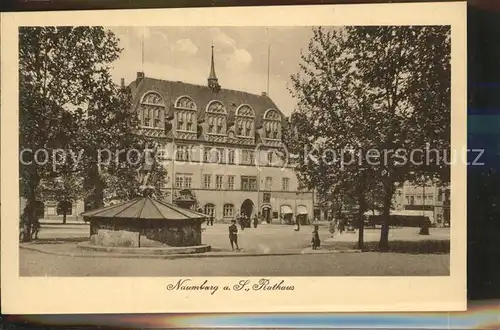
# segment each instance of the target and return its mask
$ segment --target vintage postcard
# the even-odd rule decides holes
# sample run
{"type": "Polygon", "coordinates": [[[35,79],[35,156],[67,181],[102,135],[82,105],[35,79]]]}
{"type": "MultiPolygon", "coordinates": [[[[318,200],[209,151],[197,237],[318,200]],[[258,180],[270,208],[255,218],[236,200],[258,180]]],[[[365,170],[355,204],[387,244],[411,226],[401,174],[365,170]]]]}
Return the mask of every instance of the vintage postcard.
{"type": "Polygon", "coordinates": [[[445,3],[307,6],[72,12],[2,13],[1,213],[2,217],[2,312],[15,314],[201,312],[449,311],[466,309],[466,164],[480,164],[482,152],[466,148],[466,2],[445,3]]]}

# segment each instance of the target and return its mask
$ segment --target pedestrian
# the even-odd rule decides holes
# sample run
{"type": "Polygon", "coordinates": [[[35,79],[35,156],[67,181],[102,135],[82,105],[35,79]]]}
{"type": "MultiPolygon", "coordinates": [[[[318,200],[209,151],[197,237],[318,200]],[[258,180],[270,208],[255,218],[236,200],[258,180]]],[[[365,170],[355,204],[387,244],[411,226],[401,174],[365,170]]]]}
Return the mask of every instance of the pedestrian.
{"type": "Polygon", "coordinates": [[[343,218],[339,220],[339,233],[342,234],[344,232],[345,228],[345,219],[343,218]]]}
{"type": "Polygon", "coordinates": [[[259,220],[257,216],[257,215],[254,216],[254,220],[253,222],[254,228],[257,228],[259,220]]]}
{"type": "Polygon", "coordinates": [[[245,229],[245,220],[243,216],[241,214],[238,218],[238,221],[242,231],[245,229]]]}
{"type": "Polygon", "coordinates": [[[235,247],[234,249],[235,245],[238,252],[240,250],[238,244],[238,230],[236,224],[236,220],[232,220],[231,223],[232,223],[229,227],[229,237],[232,250],[234,251],[235,247]]]}
{"type": "Polygon", "coordinates": [[[319,249],[317,248],[320,247],[319,229],[319,226],[317,225],[314,226],[314,230],[312,233],[312,239],[311,241],[313,250],[319,249]]]}
{"type": "Polygon", "coordinates": [[[295,231],[300,231],[300,221],[299,217],[295,217],[295,231]]]}
{"type": "Polygon", "coordinates": [[[334,237],[335,229],[336,225],[334,221],[331,221],[329,227],[329,231],[331,234],[332,239],[334,237]]]}

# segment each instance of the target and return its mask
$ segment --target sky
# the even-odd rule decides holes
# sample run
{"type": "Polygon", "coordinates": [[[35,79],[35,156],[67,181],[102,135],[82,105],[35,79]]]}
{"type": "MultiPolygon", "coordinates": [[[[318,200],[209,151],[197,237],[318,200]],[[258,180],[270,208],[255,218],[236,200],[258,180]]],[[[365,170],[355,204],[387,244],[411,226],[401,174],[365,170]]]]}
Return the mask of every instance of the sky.
{"type": "Polygon", "coordinates": [[[269,95],[284,114],[289,115],[293,110],[296,103],[287,88],[290,84],[290,76],[298,71],[301,52],[306,51],[312,34],[311,27],[147,27],[107,27],[118,36],[123,51],[119,59],[113,64],[113,78],[118,82],[124,77],[127,84],[134,80],[138,71],[144,70],[146,77],[179,81],[196,84],[206,85],[210,67],[211,44],[214,44],[215,66],[216,73],[222,88],[238,90],[259,94],[267,91],[268,61],[268,45],[270,45],[269,86],[269,95]]]}

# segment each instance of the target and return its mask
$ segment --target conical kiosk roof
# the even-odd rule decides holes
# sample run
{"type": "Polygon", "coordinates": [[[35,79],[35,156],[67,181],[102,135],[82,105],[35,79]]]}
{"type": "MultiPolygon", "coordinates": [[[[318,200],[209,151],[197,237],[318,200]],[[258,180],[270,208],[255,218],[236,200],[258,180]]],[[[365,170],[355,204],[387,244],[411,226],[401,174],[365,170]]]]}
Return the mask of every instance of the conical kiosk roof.
{"type": "Polygon", "coordinates": [[[200,220],[205,219],[207,215],[187,209],[182,208],[172,204],[164,202],[152,197],[138,197],[122,203],[88,211],[81,214],[84,217],[89,219],[94,218],[132,219],[141,220],[170,220],[174,221],[179,220],[200,220]]]}

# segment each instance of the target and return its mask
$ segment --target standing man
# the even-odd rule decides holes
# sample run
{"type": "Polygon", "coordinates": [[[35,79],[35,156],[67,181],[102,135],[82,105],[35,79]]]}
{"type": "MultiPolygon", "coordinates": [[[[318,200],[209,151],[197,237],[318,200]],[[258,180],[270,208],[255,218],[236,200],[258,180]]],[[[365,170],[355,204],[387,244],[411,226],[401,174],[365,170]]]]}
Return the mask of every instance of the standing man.
{"type": "Polygon", "coordinates": [[[257,215],[256,213],[254,216],[253,222],[254,228],[257,228],[259,220],[258,216],[257,215]]]}
{"type": "Polygon", "coordinates": [[[295,231],[300,231],[300,218],[299,216],[295,216],[295,231]]]}
{"type": "Polygon", "coordinates": [[[244,220],[243,215],[240,214],[237,219],[242,231],[245,229],[244,224],[244,220]]]}
{"type": "Polygon", "coordinates": [[[236,250],[238,251],[240,250],[238,244],[238,230],[236,224],[236,220],[231,220],[232,224],[229,227],[229,237],[232,250],[234,251],[234,246],[236,246],[236,250]]]}

